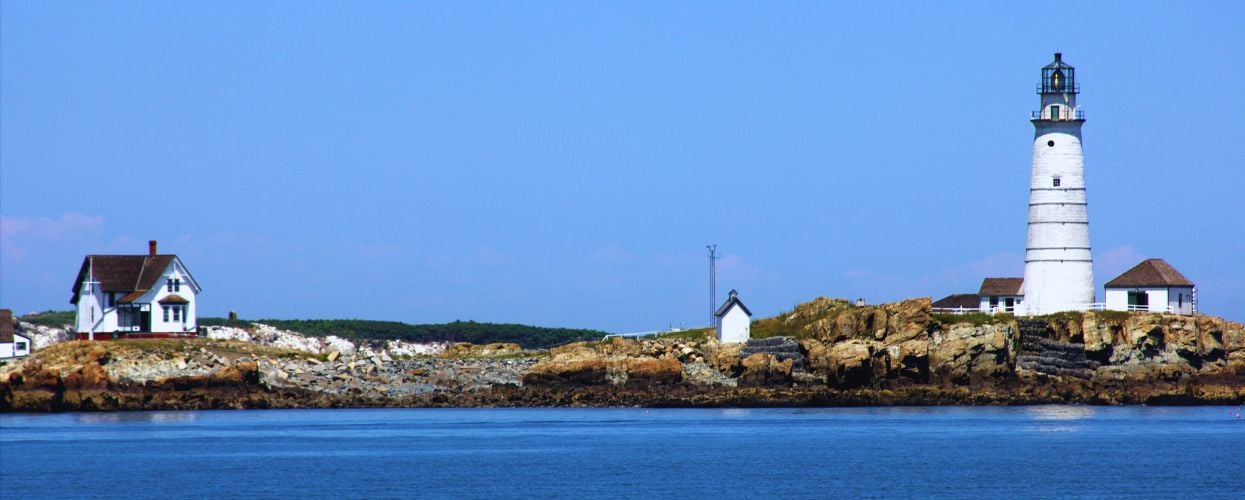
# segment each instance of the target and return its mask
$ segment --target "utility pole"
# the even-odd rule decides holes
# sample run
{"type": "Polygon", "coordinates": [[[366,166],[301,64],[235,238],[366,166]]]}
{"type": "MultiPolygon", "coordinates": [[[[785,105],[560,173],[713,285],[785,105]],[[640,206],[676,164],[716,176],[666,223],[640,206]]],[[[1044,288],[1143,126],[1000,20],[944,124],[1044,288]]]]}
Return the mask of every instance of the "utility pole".
{"type": "Polygon", "coordinates": [[[710,327],[716,328],[716,310],[717,306],[716,301],[716,263],[717,257],[716,248],[716,244],[705,245],[709,252],[709,297],[710,327]]]}

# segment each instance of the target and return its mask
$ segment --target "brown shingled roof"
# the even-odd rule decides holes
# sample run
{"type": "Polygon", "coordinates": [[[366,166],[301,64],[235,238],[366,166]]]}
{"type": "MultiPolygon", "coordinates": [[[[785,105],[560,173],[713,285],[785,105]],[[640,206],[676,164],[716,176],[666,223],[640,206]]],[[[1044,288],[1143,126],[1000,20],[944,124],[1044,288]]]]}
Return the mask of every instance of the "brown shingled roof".
{"type": "Polygon", "coordinates": [[[957,309],[961,308],[970,309],[977,309],[980,305],[980,297],[976,294],[953,294],[932,303],[931,307],[937,309],[957,309]]]}
{"type": "Polygon", "coordinates": [[[0,309],[0,343],[4,343],[13,342],[15,339],[15,331],[12,311],[8,309],[0,309]]]}
{"type": "Polygon", "coordinates": [[[1018,296],[1023,295],[1023,278],[985,278],[978,293],[979,296],[1018,296]]]}
{"type": "Polygon", "coordinates": [[[84,260],[73,285],[71,303],[77,304],[81,284],[89,271],[93,273],[94,277],[100,284],[101,290],[105,292],[144,292],[151,289],[163,272],[176,257],[175,255],[88,255],[84,260]]]}
{"type": "Polygon", "coordinates": [[[1106,288],[1114,288],[1158,286],[1165,287],[1175,286],[1184,287],[1194,287],[1193,283],[1162,259],[1147,259],[1105,284],[1106,288]]]}

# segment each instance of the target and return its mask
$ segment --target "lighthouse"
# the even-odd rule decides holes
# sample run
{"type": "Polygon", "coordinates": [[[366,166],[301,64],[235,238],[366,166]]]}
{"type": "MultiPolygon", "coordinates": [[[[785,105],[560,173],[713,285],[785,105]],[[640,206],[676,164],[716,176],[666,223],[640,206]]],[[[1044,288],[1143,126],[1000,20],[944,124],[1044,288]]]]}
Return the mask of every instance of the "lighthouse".
{"type": "Polygon", "coordinates": [[[1086,309],[1094,300],[1092,263],[1081,135],[1084,115],[1076,101],[1079,90],[1074,68],[1062,61],[1062,53],[1055,52],[1053,62],[1043,67],[1041,80],[1037,88],[1041,107],[1030,115],[1036,132],[1033,147],[1023,288],[1023,310],[1029,314],[1045,314],[1061,311],[1086,309]]]}

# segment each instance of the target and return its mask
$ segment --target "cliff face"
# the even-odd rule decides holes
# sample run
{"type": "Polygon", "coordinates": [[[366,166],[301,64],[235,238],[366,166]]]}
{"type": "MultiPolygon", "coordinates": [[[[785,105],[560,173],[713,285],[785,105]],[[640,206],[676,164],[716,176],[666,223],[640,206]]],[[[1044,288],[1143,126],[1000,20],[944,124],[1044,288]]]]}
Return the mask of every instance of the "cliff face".
{"type": "Polygon", "coordinates": [[[0,411],[28,411],[395,406],[731,406],[1086,403],[1105,404],[1245,404],[1245,327],[1219,318],[1103,312],[1069,313],[1037,318],[932,315],[928,298],[864,308],[824,297],[796,307],[793,311],[754,323],[754,334],[769,338],[745,344],[719,344],[711,339],[666,339],[583,342],[543,351],[523,351],[513,344],[437,346],[339,346],[326,341],[306,341],[260,329],[216,339],[60,343],[41,350],[27,360],[0,366],[0,411]]]}
{"type": "MultiPolygon", "coordinates": [[[[684,372],[683,385],[771,388],[778,400],[752,393],[756,404],[876,404],[1081,402],[1086,403],[1209,403],[1238,404],[1245,400],[1245,327],[1215,317],[1106,312],[1067,313],[1031,318],[931,315],[930,299],[914,299],[892,304],[858,307],[842,300],[819,298],[784,314],[756,322],[754,331],[761,335],[785,335],[798,342],[798,353],[755,353],[752,346],[720,345],[711,340],[692,346],[692,352],[646,354],[685,360],[702,357],[726,382],[702,382],[684,372]]],[[[525,381],[530,385],[593,385],[609,383],[609,376],[584,377],[588,366],[607,372],[609,366],[624,366],[628,355],[617,348],[586,345],[539,362],[525,381]]],[[[650,340],[637,345],[660,344],[650,340]]]]}

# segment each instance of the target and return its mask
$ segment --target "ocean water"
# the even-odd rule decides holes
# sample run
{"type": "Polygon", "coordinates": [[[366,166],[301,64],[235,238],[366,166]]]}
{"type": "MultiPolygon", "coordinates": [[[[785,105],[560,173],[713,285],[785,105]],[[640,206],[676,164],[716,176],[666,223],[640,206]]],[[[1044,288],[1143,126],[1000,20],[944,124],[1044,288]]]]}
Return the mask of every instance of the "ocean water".
{"type": "Polygon", "coordinates": [[[1032,407],[784,409],[380,409],[82,413],[42,415],[0,415],[0,496],[7,499],[98,497],[135,498],[411,497],[726,498],[927,497],[1054,498],[1078,497],[1245,498],[1245,423],[1235,408],[1036,406],[1032,407]]]}

